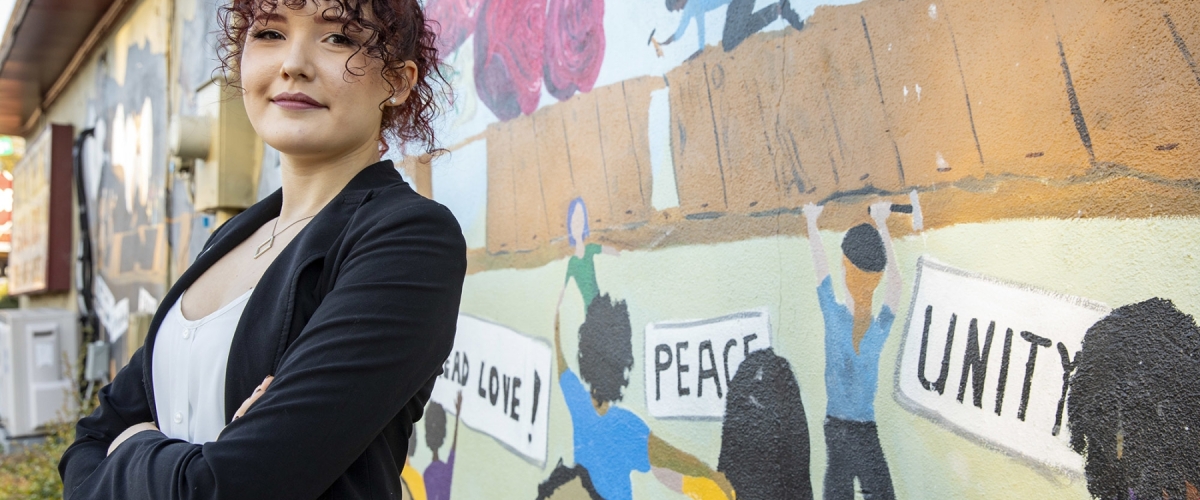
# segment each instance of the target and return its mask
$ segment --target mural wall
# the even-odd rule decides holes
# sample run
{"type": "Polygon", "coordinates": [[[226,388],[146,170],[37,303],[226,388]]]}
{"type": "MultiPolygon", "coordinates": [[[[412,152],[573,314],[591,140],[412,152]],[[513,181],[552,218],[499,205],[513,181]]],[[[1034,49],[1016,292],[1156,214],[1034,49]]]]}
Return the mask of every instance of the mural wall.
{"type": "Polygon", "coordinates": [[[448,152],[433,160],[431,195],[456,212],[471,248],[458,340],[411,447],[403,477],[413,498],[721,499],[1134,498],[1200,499],[1200,332],[1197,328],[1200,232],[1200,73],[1193,53],[1200,45],[1200,3],[1170,0],[780,0],[664,0],[427,0],[427,13],[441,23],[441,47],[457,88],[441,137],[448,152]]]}
{"type": "Polygon", "coordinates": [[[132,3],[106,40],[97,47],[53,109],[48,111],[49,121],[74,123],[77,135],[88,128],[94,132],[84,142],[82,160],[94,253],[96,310],[120,365],[128,355],[123,337],[128,330],[132,313],[153,313],[168,285],[188,266],[215,225],[214,217],[193,211],[189,183],[177,173],[179,165],[169,157],[167,132],[170,115],[197,113],[196,90],[214,76],[215,58],[216,0],[142,0],[132,3]]]}

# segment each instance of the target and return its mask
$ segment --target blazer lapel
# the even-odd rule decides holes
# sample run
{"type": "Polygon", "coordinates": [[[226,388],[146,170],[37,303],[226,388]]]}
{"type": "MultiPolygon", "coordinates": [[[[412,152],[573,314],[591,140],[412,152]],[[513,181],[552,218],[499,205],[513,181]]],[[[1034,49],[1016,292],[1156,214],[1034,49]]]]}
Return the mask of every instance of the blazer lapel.
{"type": "MultiPolygon", "coordinates": [[[[327,253],[360,205],[371,197],[372,191],[403,181],[390,160],[382,160],[363,169],[307,224],[267,268],[248,300],[234,334],[227,363],[225,412],[227,424],[242,402],[265,377],[272,373],[285,349],[292,319],[296,277],[299,271],[327,253]]],[[[150,324],[143,352],[143,378],[151,412],[158,423],[158,417],[154,397],[152,367],[154,341],[166,313],[188,287],[215,263],[269,221],[279,215],[282,203],[282,188],[273,193],[229,221],[209,247],[198,255],[195,261],[168,291],[150,324]]]]}
{"type": "MultiPolygon", "coordinates": [[[[298,285],[301,272],[329,253],[330,249],[341,241],[341,236],[360,205],[372,197],[374,190],[404,182],[389,159],[364,169],[302,229],[267,269],[248,300],[233,337],[226,369],[225,420],[228,425],[239,406],[268,375],[273,375],[288,345],[288,339],[297,334],[307,320],[296,322],[298,285]]],[[[303,290],[310,294],[317,290],[303,290]]]]}

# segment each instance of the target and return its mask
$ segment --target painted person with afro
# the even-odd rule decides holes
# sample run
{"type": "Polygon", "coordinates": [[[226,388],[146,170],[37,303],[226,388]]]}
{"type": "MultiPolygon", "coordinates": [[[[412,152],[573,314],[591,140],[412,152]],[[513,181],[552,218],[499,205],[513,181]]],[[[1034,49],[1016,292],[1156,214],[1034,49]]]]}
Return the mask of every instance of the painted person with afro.
{"type": "Polygon", "coordinates": [[[817,293],[825,328],[825,380],[828,401],[824,429],[828,456],[824,487],[824,500],[851,500],[855,498],[854,479],[858,479],[865,497],[875,500],[889,500],[895,497],[888,467],[879,441],[874,412],[874,403],[878,382],[878,362],[884,344],[889,335],[901,295],[902,283],[886,221],[891,209],[891,202],[879,202],[871,205],[868,211],[875,225],[861,224],[850,229],[842,240],[843,264],[847,296],[845,305],[836,300],[823,243],[816,223],[824,207],[809,203],[803,207],[818,286],[817,293]],[[884,302],[877,315],[872,315],[874,292],[886,276],[884,302]]]}
{"type": "Polygon", "coordinates": [[[1155,298],[1118,308],[1096,323],[1086,332],[1071,380],[1068,401],[1068,421],[1073,449],[1085,457],[1085,470],[1089,491],[1093,497],[1106,500],[1165,499],[1200,500],[1200,372],[1200,332],[1193,317],[1179,311],[1170,300],[1155,298]]]}
{"type": "Polygon", "coordinates": [[[426,443],[432,453],[431,463],[426,467],[423,477],[428,500],[450,500],[450,495],[456,454],[458,430],[462,406],[462,394],[460,390],[455,401],[455,423],[452,441],[448,455],[444,461],[440,459],[439,450],[443,446],[447,431],[447,421],[445,409],[439,404],[431,401],[427,406],[425,414],[426,443]]]}
{"type": "Polygon", "coordinates": [[[679,492],[699,479],[713,482],[726,497],[733,499],[733,488],[724,476],[693,456],[678,449],[654,435],[642,419],[628,410],[613,404],[623,398],[623,389],[629,384],[629,373],[634,364],[631,329],[627,304],[623,301],[613,301],[609,295],[600,293],[591,257],[601,253],[616,254],[615,250],[585,241],[589,233],[586,205],[580,197],[571,202],[567,214],[568,237],[576,252],[569,259],[566,279],[556,307],[554,330],[554,341],[560,386],[572,420],[575,467],[568,468],[560,463],[551,478],[539,488],[539,498],[555,498],[554,485],[567,484],[575,478],[582,480],[586,490],[593,490],[603,500],[630,500],[632,496],[631,472],[654,472],[657,479],[679,492]],[[565,290],[574,279],[585,302],[585,319],[579,330],[578,353],[578,374],[570,369],[562,349],[559,314],[565,290]]]}

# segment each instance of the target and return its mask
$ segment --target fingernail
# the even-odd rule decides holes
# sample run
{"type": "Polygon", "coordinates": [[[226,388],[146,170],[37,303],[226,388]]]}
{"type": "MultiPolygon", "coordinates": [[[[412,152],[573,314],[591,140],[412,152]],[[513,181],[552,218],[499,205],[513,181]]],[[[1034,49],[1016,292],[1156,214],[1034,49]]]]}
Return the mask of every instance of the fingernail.
{"type": "Polygon", "coordinates": [[[241,417],[239,416],[235,415],[232,420],[236,420],[241,417]]]}

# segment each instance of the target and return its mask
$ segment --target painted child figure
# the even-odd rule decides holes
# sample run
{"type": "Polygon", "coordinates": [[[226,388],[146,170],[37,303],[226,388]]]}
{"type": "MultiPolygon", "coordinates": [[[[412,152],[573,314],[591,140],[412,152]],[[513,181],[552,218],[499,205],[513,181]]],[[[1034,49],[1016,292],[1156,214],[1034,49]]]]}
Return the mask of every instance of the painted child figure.
{"type": "Polygon", "coordinates": [[[645,422],[632,412],[615,404],[622,399],[634,361],[628,308],[624,301],[613,301],[608,294],[602,294],[597,284],[593,259],[599,253],[615,255],[616,249],[585,241],[589,234],[586,206],[581,198],[575,198],[567,210],[568,239],[574,248],[556,308],[560,310],[566,289],[572,280],[576,282],[585,305],[585,321],[579,328],[578,372],[570,368],[562,348],[559,315],[555,315],[554,342],[561,394],[570,413],[573,431],[575,468],[560,465],[550,479],[539,488],[539,498],[558,498],[556,489],[580,477],[583,489],[605,500],[632,500],[631,472],[653,472],[658,480],[678,492],[697,483],[715,485],[718,496],[734,499],[733,487],[722,473],[716,471],[695,457],[680,450],[653,434],[645,422]]]}
{"type": "Polygon", "coordinates": [[[878,363],[882,348],[891,330],[902,289],[902,284],[886,220],[891,211],[889,201],[871,204],[869,211],[875,225],[863,224],[850,228],[841,244],[847,293],[845,305],[836,300],[824,248],[816,222],[824,207],[810,204],[804,206],[816,277],[818,281],[817,294],[824,321],[826,362],[825,377],[828,402],[824,430],[828,459],[824,485],[824,500],[850,500],[855,497],[854,478],[858,479],[866,499],[894,499],[893,486],[877,433],[873,405],[878,383],[878,363]],[[884,302],[877,315],[872,316],[874,292],[886,275],[884,302]]]}

